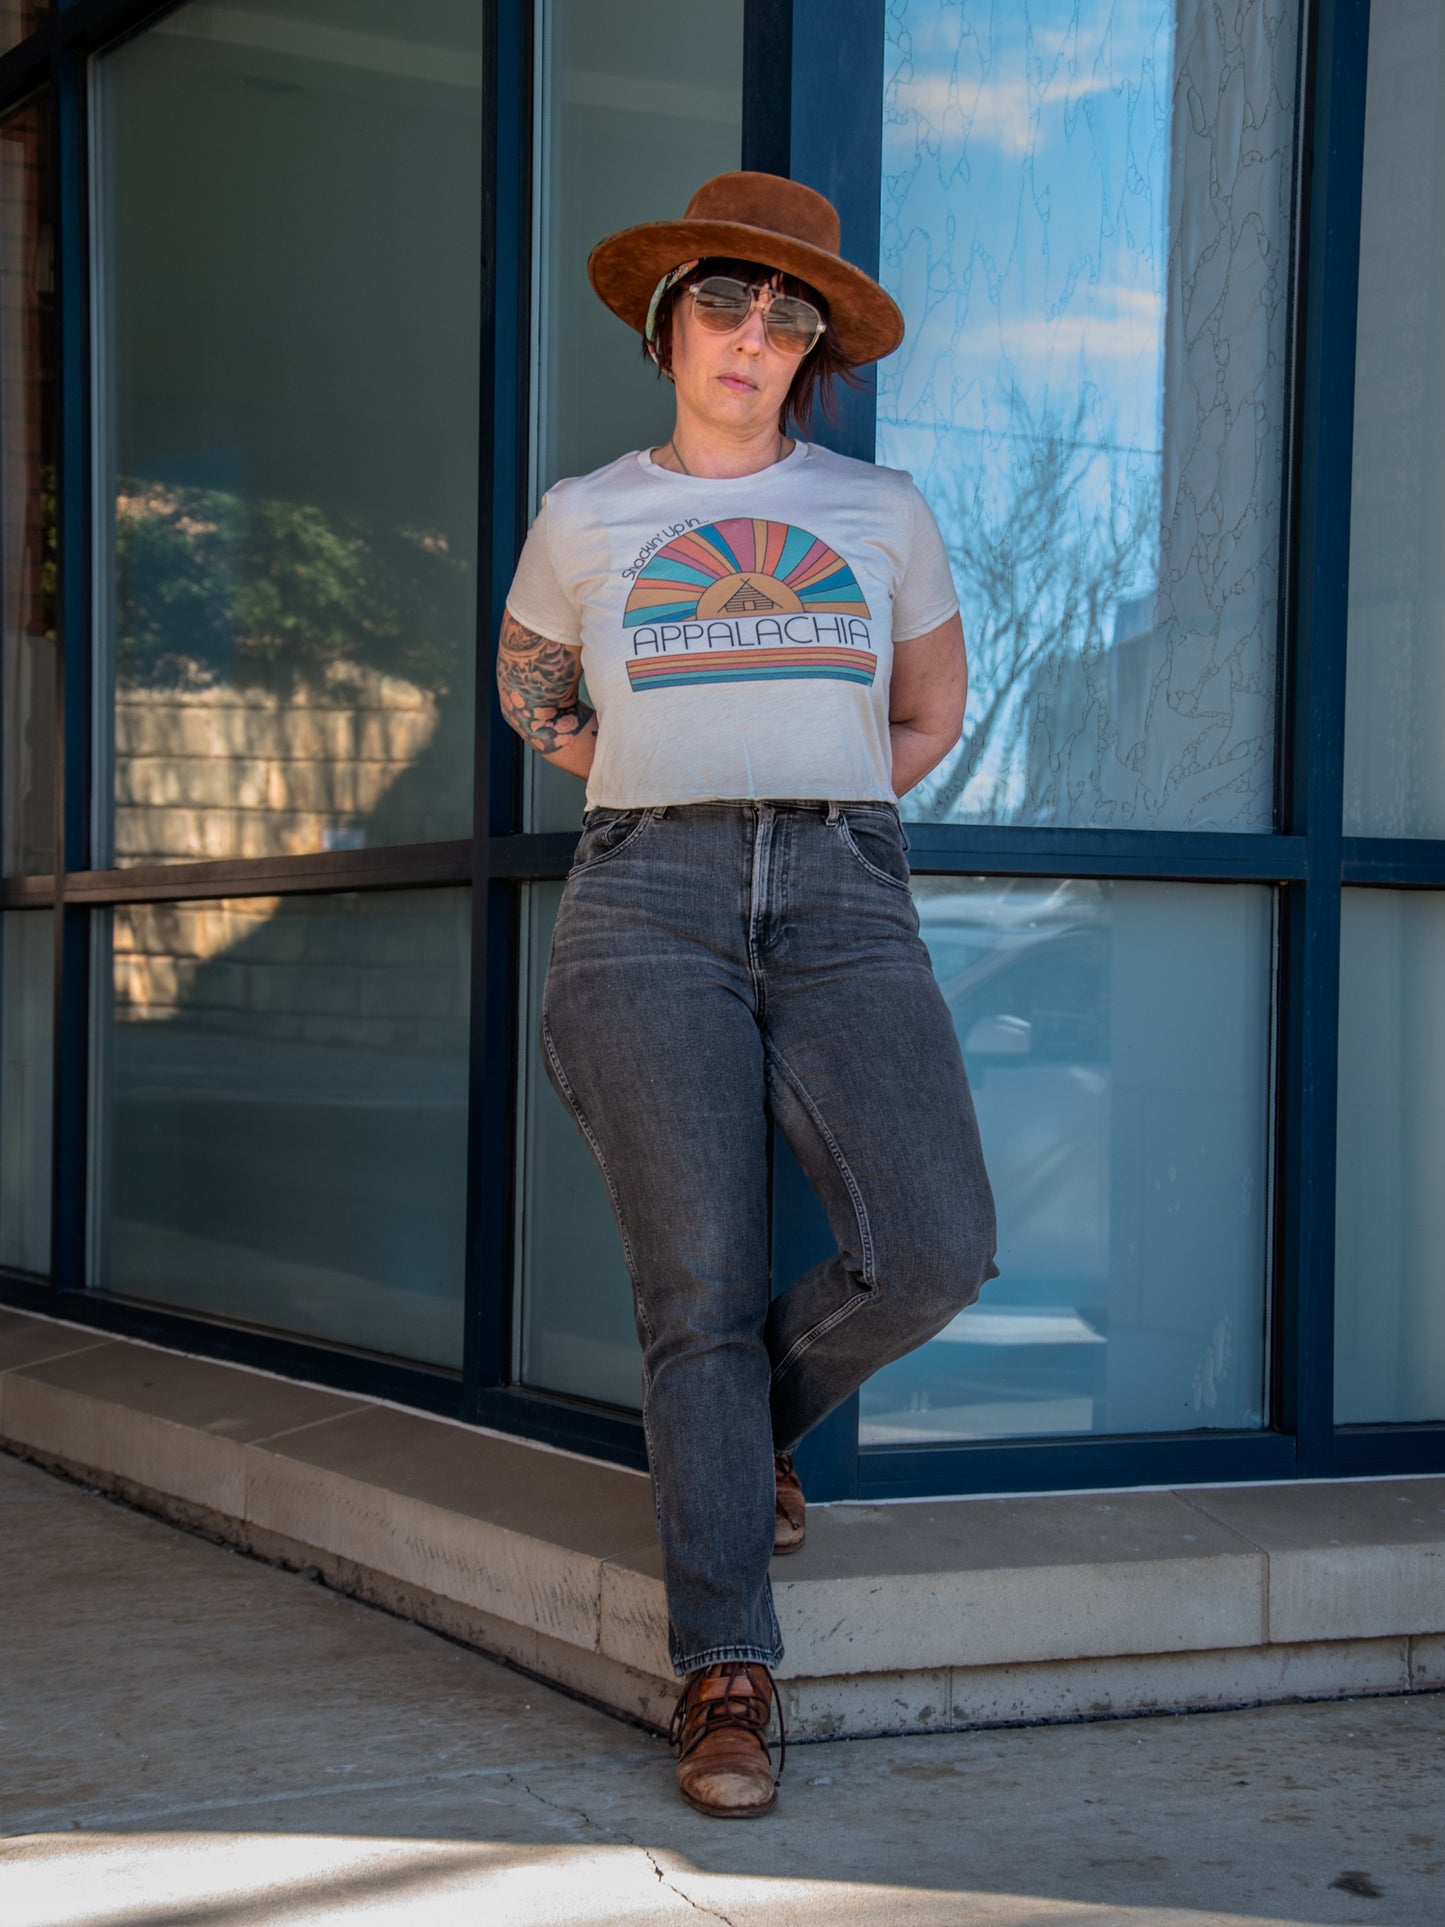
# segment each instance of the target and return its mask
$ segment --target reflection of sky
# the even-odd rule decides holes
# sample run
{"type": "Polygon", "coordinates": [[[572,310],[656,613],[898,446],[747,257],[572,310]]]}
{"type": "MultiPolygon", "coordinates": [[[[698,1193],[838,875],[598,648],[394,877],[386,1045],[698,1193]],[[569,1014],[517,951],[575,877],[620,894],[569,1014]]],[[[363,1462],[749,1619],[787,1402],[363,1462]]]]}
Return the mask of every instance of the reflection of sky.
{"type": "Polygon", "coordinates": [[[955,475],[968,494],[1004,484],[1009,442],[1051,420],[1069,426],[1082,402],[1081,440],[1097,448],[1096,481],[1102,491],[1110,462],[1157,475],[1163,362],[1162,334],[1173,7],[1154,0],[889,0],[884,126],[882,275],[908,319],[909,339],[880,369],[878,459],[911,469],[941,511],[955,475]]]}

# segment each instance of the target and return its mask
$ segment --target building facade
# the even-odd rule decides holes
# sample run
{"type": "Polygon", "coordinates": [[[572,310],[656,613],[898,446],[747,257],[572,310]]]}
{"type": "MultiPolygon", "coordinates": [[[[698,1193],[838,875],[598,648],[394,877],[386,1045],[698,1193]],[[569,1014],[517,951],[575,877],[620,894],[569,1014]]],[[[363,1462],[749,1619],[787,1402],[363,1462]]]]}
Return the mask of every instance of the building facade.
{"type": "MultiPolygon", "coordinates": [[[[55,0],[0,12],[0,488],[3,492],[0,959],[0,1300],[640,1465],[639,1370],[627,1281],[604,1191],[536,1056],[540,978],[581,810],[581,785],[526,756],[497,713],[489,657],[514,559],[543,489],[668,432],[668,394],[585,284],[590,243],[629,222],[676,215],[701,179],[739,164],[793,174],[838,203],[845,248],[899,299],[910,333],[819,439],[914,473],[949,543],[972,659],[965,742],[904,802],[921,924],[968,1059],[1000,1210],[1000,1278],[934,1342],[879,1375],[803,1449],[810,1493],[834,1499],[1440,1471],[1445,1461],[1445,655],[1437,487],[1444,486],[1445,15],[1429,0],[1027,0],[628,0],[258,0],[55,0]]],[[[823,1213],[780,1144],[770,1204],[779,1285],[821,1253],[823,1213]]]]}

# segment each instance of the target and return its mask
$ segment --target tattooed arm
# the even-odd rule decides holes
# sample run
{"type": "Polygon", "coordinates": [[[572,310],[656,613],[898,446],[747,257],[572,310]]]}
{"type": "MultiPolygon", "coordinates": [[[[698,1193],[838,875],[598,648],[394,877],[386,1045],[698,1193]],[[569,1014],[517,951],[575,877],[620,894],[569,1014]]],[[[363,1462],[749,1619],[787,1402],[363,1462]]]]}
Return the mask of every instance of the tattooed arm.
{"type": "Polygon", "coordinates": [[[594,711],[577,699],[581,677],[580,651],[551,640],[520,625],[507,609],[502,622],[497,665],[497,681],[503,714],[512,728],[535,750],[556,766],[583,777],[591,770],[598,728],[594,711]]]}

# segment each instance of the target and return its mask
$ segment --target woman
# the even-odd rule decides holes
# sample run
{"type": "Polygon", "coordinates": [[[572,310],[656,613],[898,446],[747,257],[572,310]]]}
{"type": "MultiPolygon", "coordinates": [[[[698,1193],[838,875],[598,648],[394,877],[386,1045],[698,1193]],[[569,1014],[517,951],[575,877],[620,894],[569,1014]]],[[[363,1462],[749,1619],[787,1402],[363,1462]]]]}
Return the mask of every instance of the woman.
{"type": "Polygon", "coordinates": [[[771,1554],[801,1542],[804,1506],[789,1454],[870,1373],[934,1335],[995,1276],[993,1207],[959,1046],[918,932],[897,802],[960,738],[967,675],[958,606],[938,528],[909,476],[841,457],[789,434],[837,378],[898,346],[902,316],[877,282],[840,258],[838,216],[822,195],[774,176],[732,172],[705,183],[682,219],[612,234],[590,256],[591,283],[676,387],[671,438],[550,490],[531,529],[507,603],[497,677],[507,720],[549,761],[589,780],[584,825],[556,927],[541,1026],[548,1071],[601,1167],[623,1240],[644,1356],[644,1422],[663,1557],[673,1665],[683,1684],[673,1728],[682,1796],[722,1818],[766,1813],[777,1797],[766,1741],[781,1646],[767,1572],[771,1554]],[[839,1250],[774,1298],[769,1294],[767,1121],[789,1141],[828,1210],[839,1250]],[[583,671],[596,712],[578,699],[583,671]]]}

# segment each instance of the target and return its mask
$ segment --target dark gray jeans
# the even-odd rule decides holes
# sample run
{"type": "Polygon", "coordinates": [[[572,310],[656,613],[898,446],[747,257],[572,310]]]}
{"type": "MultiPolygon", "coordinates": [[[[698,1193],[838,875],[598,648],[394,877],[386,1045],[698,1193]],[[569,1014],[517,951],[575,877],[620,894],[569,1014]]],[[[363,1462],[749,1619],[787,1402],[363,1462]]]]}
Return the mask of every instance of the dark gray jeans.
{"type": "Polygon", "coordinates": [[[775,801],[589,811],[558,916],[544,998],[543,1039],[549,1075],[585,1135],[610,1192],[632,1281],[643,1357],[643,1412],[666,1584],[672,1661],[679,1675],[725,1659],[777,1663],[782,1651],[768,1577],[774,1526],[772,1453],[790,1449],[875,1370],[932,1337],[996,1275],[994,1208],[957,1036],[920,938],[899,814],[888,804],[775,801]],[[773,1298],[768,1257],[768,1119],[790,1143],[829,1213],[839,1250],[773,1298]]]}

